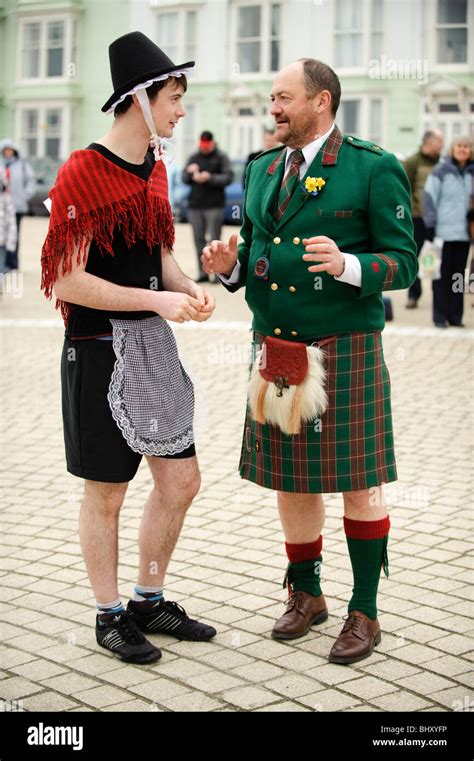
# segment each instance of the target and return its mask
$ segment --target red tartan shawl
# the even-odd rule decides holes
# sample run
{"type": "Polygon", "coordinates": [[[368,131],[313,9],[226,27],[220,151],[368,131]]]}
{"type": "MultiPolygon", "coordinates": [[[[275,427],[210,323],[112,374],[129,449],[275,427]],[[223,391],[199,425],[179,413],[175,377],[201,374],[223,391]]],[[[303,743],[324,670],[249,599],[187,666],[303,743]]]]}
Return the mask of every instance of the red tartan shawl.
{"type": "MultiPolygon", "coordinates": [[[[114,255],[112,244],[115,227],[120,229],[129,248],[138,240],[145,240],[150,249],[160,244],[171,251],[174,243],[174,225],[168,197],[167,171],[162,161],[157,161],[147,181],[121,168],[93,149],[75,150],[59,170],[56,182],[49,194],[52,204],[49,229],[41,253],[42,277],[41,287],[47,298],[51,299],[60,264],[62,274],[72,271],[72,256],[77,248],[77,264],[86,263],[88,242],[94,240],[103,254],[114,255]]],[[[56,309],[60,308],[66,326],[72,310],[71,305],[56,299],[56,309]]]]}

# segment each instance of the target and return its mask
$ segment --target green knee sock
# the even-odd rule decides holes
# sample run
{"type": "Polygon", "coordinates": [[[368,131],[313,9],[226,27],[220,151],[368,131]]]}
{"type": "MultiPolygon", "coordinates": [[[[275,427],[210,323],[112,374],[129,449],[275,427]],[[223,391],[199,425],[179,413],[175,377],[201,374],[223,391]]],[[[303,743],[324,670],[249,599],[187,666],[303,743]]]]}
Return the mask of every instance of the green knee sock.
{"type": "Polygon", "coordinates": [[[287,584],[294,592],[299,591],[303,591],[317,597],[321,595],[320,580],[321,576],[322,554],[316,558],[295,563],[289,562],[283,583],[283,588],[287,584]]]}
{"type": "Polygon", "coordinates": [[[377,617],[377,607],[376,602],[381,569],[382,565],[388,579],[388,558],[387,554],[388,534],[390,523],[388,517],[379,521],[369,522],[356,521],[344,518],[346,536],[353,573],[354,581],[352,596],[348,606],[348,612],[359,610],[375,621],[377,617]]]}

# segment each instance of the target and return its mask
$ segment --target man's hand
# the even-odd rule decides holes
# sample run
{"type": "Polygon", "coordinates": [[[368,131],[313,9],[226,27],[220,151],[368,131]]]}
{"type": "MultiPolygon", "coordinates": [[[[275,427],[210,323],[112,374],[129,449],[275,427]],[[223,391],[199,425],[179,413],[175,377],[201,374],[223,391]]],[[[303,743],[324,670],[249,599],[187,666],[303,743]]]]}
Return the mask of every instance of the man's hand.
{"type": "Polygon", "coordinates": [[[315,236],[309,239],[303,239],[302,242],[305,247],[306,252],[302,257],[304,261],[311,261],[322,262],[319,264],[308,267],[308,272],[320,272],[325,271],[329,274],[338,277],[343,273],[345,266],[345,260],[343,255],[334,241],[325,236],[315,236]]]}
{"type": "Polygon", "coordinates": [[[201,310],[201,305],[200,301],[189,294],[169,291],[161,291],[156,293],[156,302],[155,311],[164,319],[181,323],[191,320],[196,320],[201,310]]]}
{"type": "Polygon", "coordinates": [[[198,322],[207,320],[212,314],[215,308],[215,300],[213,296],[198,285],[199,284],[192,283],[187,292],[198,301],[200,305],[200,309],[197,316],[193,319],[198,322]]]}
{"type": "Polygon", "coordinates": [[[193,174],[193,180],[201,184],[209,181],[211,177],[211,174],[207,171],[202,170],[204,171],[198,172],[193,174]]]}
{"type": "Polygon", "coordinates": [[[202,265],[205,272],[209,274],[222,274],[226,276],[230,275],[237,260],[238,254],[238,250],[237,245],[238,235],[235,234],[230,236],[229,241],[226,245],[223,241],[213,240],[209,245],[203,248],[203,252],[201,258],[202,265]]]}
{"type": "Polygon", "coordinates": [[[199,172],[199,165],[196,163],[190,163],[186,168],[186,169],[189,174],[193,174],[197,172],[199,172]]]}

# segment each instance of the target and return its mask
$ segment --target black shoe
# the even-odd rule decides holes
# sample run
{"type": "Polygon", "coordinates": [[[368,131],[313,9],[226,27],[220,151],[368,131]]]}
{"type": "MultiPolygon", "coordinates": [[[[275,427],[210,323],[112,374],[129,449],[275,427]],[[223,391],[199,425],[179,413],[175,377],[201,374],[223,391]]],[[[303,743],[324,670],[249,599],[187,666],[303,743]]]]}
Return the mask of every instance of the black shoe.
{"type": "Polygon", "coordinates": [[[142,632],[168,634],[180,640],[199,641],[207,641],[214,637],[217,633],[214,627],[210,626],[189,618],[183,608],[175,602],[168,602],[163,599],[151,606],[147,604],[143,607],[143,603],[130,600],[127,607],[127,612],[142,632]]]}
{"type": "Polygon", "coordinates": [[[195,281],[196,283],[207,282],[209,281],[209,276],[205,273],[201,273],[197,279],[195,281]]]}
{"type": "Polygon", "coordinates": [[[435,327],[440,328],[447,328],[448,326],[447,322],[435,322],[435,327]]]}
{"type": "Polygon", "coordinates": [[[465,327],[465,324],[461,322],[449,322],[450,327],[451,326],[463,328],[465,327]]]}
{"type": "Polygon", "coordinates": [[[110,621],[100,623],[98,615],[96,622],[96,638],[99,645],[109,650],[120,659],[129,663],[146,664],[154,662],[160,659],[162,655],[160,649],[151,644],[143,635],[126,611],[110,617],[110,621]]]}
{"type": "Polygon", "coordinates": [[[407,305],[406,303],[406,308],[409,309],[413,309],[418,307],[418,303],[416,299],[412,298],[409,298],[407,305]]]}

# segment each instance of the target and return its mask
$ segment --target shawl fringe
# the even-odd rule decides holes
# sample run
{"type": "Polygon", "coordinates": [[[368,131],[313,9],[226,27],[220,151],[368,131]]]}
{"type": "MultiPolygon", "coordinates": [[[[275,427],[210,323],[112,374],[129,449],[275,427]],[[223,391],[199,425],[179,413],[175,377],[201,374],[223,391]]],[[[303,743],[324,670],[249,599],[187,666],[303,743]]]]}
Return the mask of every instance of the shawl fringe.
{"type": "MultiPolygon", "coordinates": [[[[88,246],[93,239],[103,254],[115,255],[112,246],[115,227],[120,229],[129,248],[138,240],[145,240],[151,252],[152,247],[160,244],[172,252],[175,235],[173,219],[169,201],[162,196],[147,196],[145,189],[117,201],[112,201],[102,207],[80,213],[76,217],[50,226],[41,254],[42,275],[41,288],[48,299],[52,299],[54,283],[57,281],[60,264],[62,276],[71,271],[74,253],[77,249],[76,264],[86,263],[88,246]]],[[[55,308],[59,308],[66,326],[72,311],[72,305],[57,298],[55,308]]]]}

